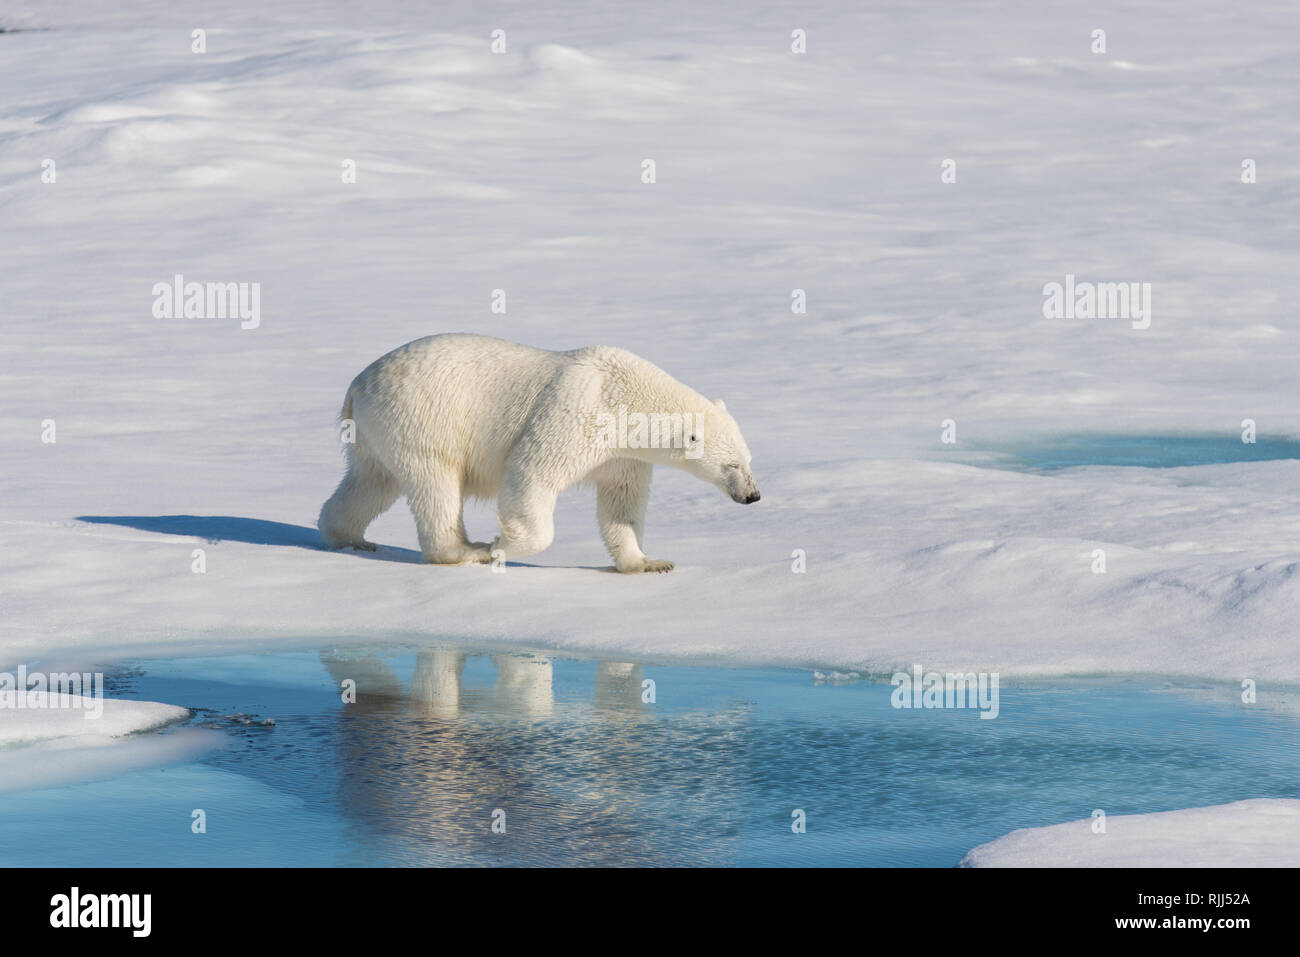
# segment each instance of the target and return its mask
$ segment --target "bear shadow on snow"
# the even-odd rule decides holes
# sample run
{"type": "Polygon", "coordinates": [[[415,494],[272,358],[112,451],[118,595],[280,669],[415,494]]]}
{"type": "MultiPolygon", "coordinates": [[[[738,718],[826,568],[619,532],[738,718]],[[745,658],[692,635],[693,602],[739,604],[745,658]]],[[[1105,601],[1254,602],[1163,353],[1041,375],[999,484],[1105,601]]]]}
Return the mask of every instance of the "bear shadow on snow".
{"type": "MultiPolygon", "coordinates": [[[[318,551],[329,551],[316,528],[266,520],[232,516],[163,515],[157,516],[112,516],[80,515],[76,520],[93,524],[116,525],[159,534],[199,538],[209,543],[228,541],[259,545],[305,548],[318,551]]],[[[355,550],[352,554],[365,559],[424,565],[425,560],[419,550],[393,546],[381,546],[375,551],[355,550]]],[[[507,567],[544,567],[518,561],[507,561],[507,567]]],[[[613,571],[612,567],[579,566],[591,570],[613,571]]]]}
{"type": "MultiPolygon", "coordinates": [[[[324,550],[325,546],[317,529],[311,527],[244,517],[215,515],[107,516],[83,515],[76,518],[87,523],[123,526],[160,534],[200,538],[210,543],[228,541],[252,544],[308,548],[314,550],[324,550]]],[[[407,563],[423,563],[419,550],[384,546],[377,552],[358,552],[362,557],[407,563]]]]}

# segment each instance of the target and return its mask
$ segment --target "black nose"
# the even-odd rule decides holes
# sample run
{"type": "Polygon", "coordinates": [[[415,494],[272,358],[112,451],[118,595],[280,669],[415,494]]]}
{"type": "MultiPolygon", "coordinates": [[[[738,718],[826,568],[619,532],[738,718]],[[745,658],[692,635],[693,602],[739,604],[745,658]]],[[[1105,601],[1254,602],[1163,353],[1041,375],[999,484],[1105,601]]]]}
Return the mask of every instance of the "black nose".
{"type": "Polygon", "coordinates": [[[761,497],[759,492],[756,491],[744,499],[744,504],[751,504],[759,501],[761,497]]]}

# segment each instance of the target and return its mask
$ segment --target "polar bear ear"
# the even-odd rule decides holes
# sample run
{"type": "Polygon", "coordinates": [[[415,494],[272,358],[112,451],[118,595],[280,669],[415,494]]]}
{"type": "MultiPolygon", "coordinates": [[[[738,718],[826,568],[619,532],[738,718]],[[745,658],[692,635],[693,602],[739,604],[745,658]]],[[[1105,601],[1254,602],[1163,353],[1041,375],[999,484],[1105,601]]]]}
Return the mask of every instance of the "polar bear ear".
{"type": "Polygon", "coordinates": [[[726,409],[725,402],[719,398],[714,400],[714,404],[719,410],[725,411],[726,409]]]}

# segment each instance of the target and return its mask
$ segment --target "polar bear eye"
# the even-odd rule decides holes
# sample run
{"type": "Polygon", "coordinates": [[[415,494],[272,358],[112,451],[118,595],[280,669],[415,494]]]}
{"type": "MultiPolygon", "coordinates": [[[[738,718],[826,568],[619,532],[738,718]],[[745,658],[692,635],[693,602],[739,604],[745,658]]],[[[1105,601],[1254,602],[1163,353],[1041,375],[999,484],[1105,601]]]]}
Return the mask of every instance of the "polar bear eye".
{"type": "Polygon", "coordinates": [[[740,466],[737,464],[727,464],[723,468],[734,470],[738,470],[740,466]]]}

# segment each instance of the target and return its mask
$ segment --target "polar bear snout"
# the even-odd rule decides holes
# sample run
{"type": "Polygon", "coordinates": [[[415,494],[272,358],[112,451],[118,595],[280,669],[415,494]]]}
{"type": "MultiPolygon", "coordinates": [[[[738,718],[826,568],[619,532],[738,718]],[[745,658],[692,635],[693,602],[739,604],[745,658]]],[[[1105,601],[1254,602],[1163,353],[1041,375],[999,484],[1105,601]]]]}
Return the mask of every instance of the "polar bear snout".
{"type": "Polygon", "coordinates": [[[759,501],[761,496],[753,476],[746,471],[743,475],[737,472],[728,484],[727,491],[732,500],[740,504],[751,504],[759,501]]]}

